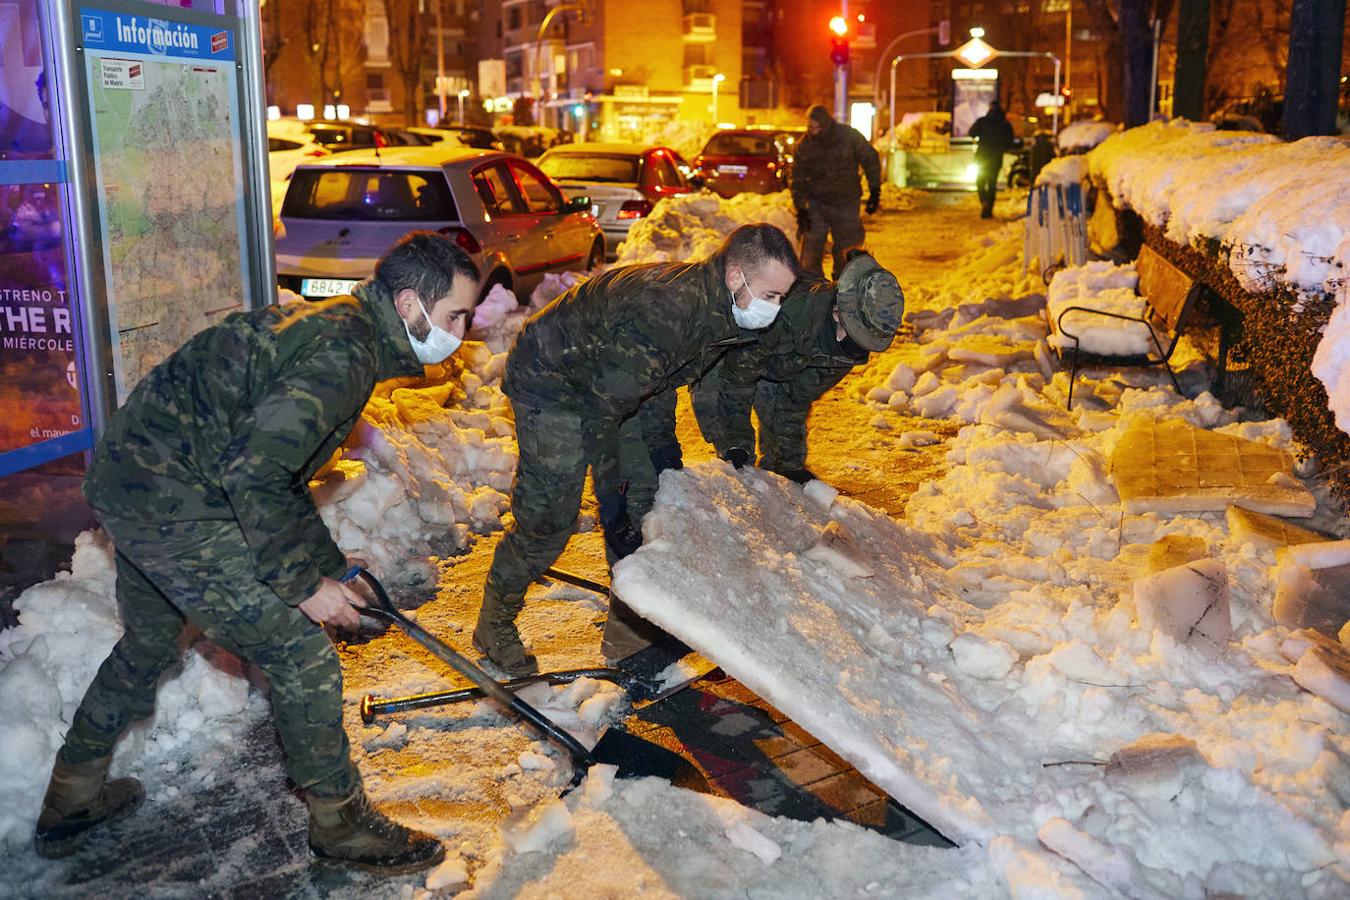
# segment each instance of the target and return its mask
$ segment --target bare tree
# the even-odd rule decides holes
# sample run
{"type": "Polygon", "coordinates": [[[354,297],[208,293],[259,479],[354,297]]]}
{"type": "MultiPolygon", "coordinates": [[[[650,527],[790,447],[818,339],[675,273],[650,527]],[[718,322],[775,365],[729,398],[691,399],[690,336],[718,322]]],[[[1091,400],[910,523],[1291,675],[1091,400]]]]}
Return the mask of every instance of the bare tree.
{"type": "Polygon", "coordinates": [[[287,45],[291,42],[283,26],[282,11],[283,7],[282,0],[269,0],[261,9],[263,40],[264,77],[268,92],[269,102],[272,97],[272,85],[271,72],[274,65],[287,45]]]}
{"type": "Polygon", "coordinates": [[[348,80],[364,63],[364,3],[359,0],[303,0],[301,20],[307,61],[310,73],[312,95],[318,105],[341,102],[348,80]]]}
{"type": "MultiPolygon", "coordinates": [[[[434,25],[434,15],[424,0],[382,0],[389,31],[389,54],[393,69],[397,72],[403,87],[402,96],[405,120],[410,123],[417,123],[423,104],[423,90],[422,75],[423,63],[430,51],[434,25]]],[[[433,4],[441,0],[430,0],[433,4]]]]}

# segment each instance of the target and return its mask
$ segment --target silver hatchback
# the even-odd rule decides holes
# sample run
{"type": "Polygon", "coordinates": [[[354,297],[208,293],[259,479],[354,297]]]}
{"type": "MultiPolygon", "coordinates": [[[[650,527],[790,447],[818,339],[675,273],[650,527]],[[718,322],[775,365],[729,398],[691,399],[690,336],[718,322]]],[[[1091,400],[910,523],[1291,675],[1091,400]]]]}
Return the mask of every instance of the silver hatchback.
{"type": "Polygon", "coordinates": [[[523,301],[548,272],[591,270],[603,263],[605,252],[604,238],[585,198],[567,199],[548,177],[523,158],[508,153],[433,147],[388,148],[375,153],[348,153],[296,168],[285,195],[275,233],[278,284],[309,299],[345,294],[360,281],[370,277],[376,261],[407,231],[428,229],[452,236],[481,268],[480,299],[497,283],[514,291],[523,301]]]}

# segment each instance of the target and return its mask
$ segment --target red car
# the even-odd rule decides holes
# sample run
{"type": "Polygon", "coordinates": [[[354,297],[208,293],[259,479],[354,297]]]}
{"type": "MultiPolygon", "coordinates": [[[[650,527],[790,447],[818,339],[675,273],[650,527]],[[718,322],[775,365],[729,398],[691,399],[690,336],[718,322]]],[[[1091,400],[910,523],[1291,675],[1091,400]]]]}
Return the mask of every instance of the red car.
{"type": "Polygon", "coordinates": [[[708,188],[724,198],[743,192],[770,193],[787,188],[797,134],[786,130],[726,130],[715,134],[694,161],[694,166],[708,188]]]}

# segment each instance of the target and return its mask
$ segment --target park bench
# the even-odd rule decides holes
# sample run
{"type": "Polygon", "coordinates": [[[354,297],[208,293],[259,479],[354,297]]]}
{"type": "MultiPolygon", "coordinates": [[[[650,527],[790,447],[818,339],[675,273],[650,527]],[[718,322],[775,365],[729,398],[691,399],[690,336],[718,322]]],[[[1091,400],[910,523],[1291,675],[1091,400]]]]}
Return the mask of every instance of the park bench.
{"type": "Polygon", "coordinates": [[[1168,362],[1193,314],[1203,285],[1190,277],[1145,244],[1141,249],[1136,264],[1138,276],[1138,292],[1145,302],[1143,316],[1133,316],[1082,306],[1068,307],[1052,318],[1047,310],[1046,319],[1051,332],[1069,339],[1070,345],[1056,347],[1062,364],[1067,353],[1070,369],[1069,391],[1067,405],[1071,409],[1077,370],[1080,366],[1107,366],[1119,368],[1163,366],[1179,394],[1183,392],[1168,362]],[[1064,327],[1065,316],[1074,312],[1142,323],[1148,330],[1154,348],[1147,353],[1118,355],[1086,352],[1079,345],[1079,337],[1064,327]]]}

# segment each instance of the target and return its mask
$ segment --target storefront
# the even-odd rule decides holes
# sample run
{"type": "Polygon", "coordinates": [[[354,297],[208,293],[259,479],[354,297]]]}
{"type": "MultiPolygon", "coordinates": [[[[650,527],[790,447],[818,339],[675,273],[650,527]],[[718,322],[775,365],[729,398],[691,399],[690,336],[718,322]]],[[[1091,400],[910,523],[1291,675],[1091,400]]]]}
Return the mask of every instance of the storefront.
{"type": "Polygon", "coordinates": [[[85,456],[110,413],[125,399],[141,376],[197,331],[233,311],[275,301],[257,6],[240,0],[176,2],[9,0],[0,4],[0,29],[6,44],[0,63],[0,412],[0,576],[5,572],[7,539],[29,533],[72,535],[59,523],[79,520],[77,487],[85,456]]]}

